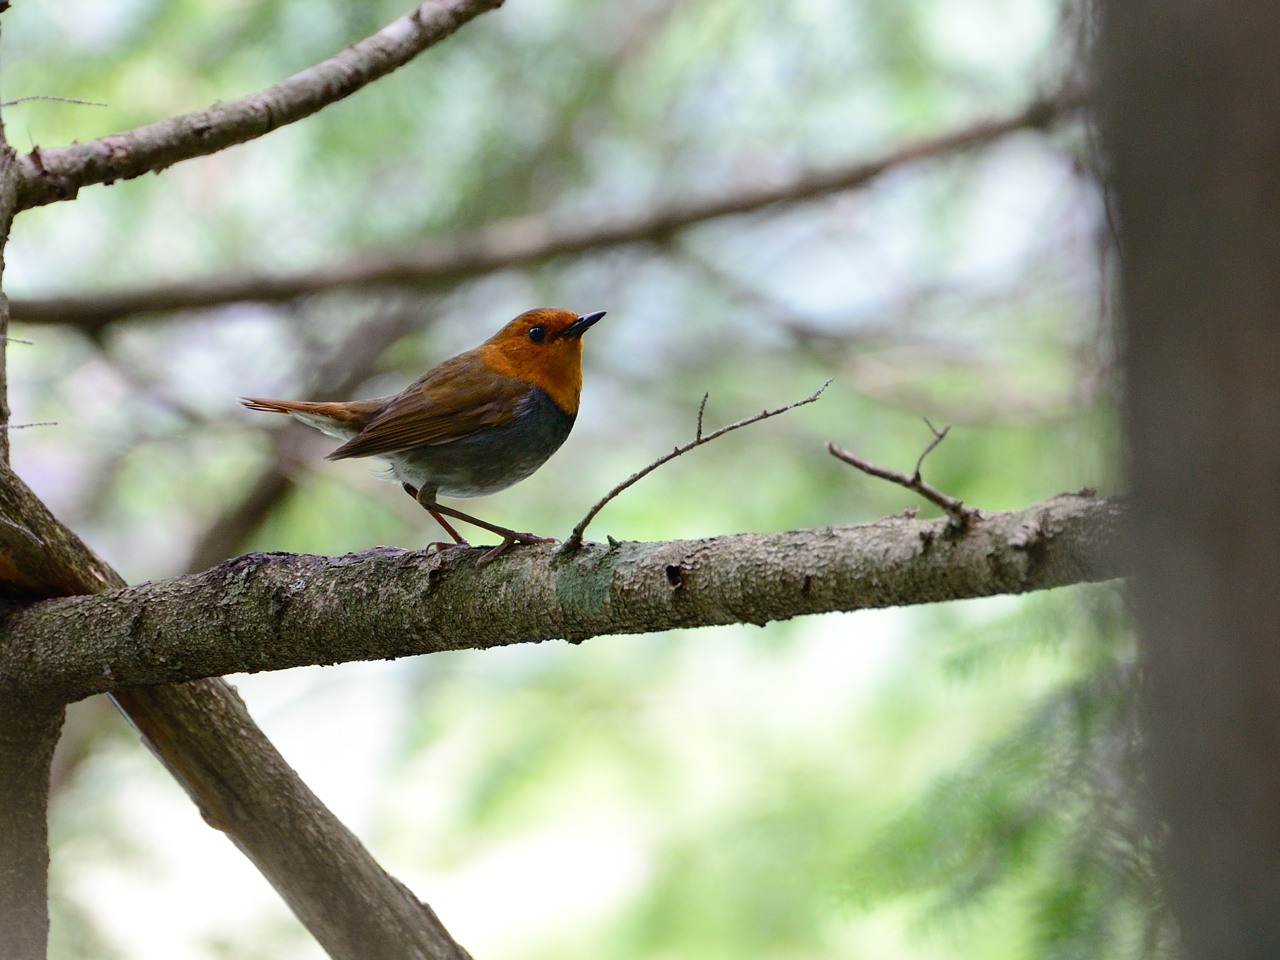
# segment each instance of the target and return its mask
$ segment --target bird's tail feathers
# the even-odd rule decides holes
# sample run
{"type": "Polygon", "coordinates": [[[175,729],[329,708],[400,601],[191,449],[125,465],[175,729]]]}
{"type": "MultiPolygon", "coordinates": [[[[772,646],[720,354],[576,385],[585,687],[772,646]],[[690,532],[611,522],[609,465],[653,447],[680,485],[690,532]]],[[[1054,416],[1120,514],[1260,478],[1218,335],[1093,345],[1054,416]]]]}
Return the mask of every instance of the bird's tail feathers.
{"type": "Polygon", "coordinates": [[[377,400],[344,402],[324,401],[300,401],[253,397],[240,397],[240,401],[247,409],[289,415],[303,423],[336,438],[345,440],[355,436],[381,407],[382,402],[377,400]]]}

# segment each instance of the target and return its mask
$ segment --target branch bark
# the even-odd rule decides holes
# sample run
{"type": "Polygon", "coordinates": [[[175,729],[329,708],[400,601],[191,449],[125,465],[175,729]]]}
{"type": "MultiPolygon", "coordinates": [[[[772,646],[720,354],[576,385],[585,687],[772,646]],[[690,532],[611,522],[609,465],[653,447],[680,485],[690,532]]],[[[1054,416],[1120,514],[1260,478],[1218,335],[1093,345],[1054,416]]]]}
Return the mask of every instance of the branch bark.
{"type": "Polygon", "coordinates": [[[1073,494],[1055,498],[1020,512],[984,515],[963,533],[948,534],[948,520],[895,517],[869,525],[652,543],[588,544],[569,559],[556,556],[556,546],[521,548],[478,570],[475,550],[409,551],[385,547],[337,558],[286,554],[250,554],[196,575],[88,596],[46,601],[9,611],[0,623],[0,682],[68,700],[129,686],[176,682],[209,676],[563,638],[576,642],[601,634],[646,632],[730,623],[764,623],[806,614],[925,603],[1042,589],[1121,576],[1116,554],[1121,502],[1073,494]]]}
{"type": "Polygon", "coordinates": [[[256,138],[313,114],[403,65],[423,51],[446,38],[471,19],[502,4],[502,0],[430,0],[373,35],[350,46],[333,57],[264,90],[202,110],[80,144],[45,150],[38,148],[19,158],[18,211],[75,197],[80,187],[140,176],[256,138]]]}
{"type": "Polygon", "coordinates": [[[774,205],[802,202],[834,192],[855,189],[902,165],[980,146],[1019,130],[1045,128],[1089,102],[1089,93],[1073,87],[1031,104],[1011,116],[978,121],[890,152],[878,158],[834,169],[806,171],[779,185],[745,188],[728,196],[691,201],[629,215],[615,213],[599,223],[562,222],[546,217],[523,217],[499,221],[471,232],[441,237],[411,246],[367,251],[294,274],[268,275],[241,269],[228,276],[161,284],[128,291],[14,300],[13,317],[20,323],[72,325],[91,332],[128,317],[219,306],[245,301],[280,302],[342,288],[406,287],[427,290],[453,286],[461,280],[514,266],[533,264],[557,257],[639,243],[660,242],[693,225],[723,217],[754,212],[774,205]]]}

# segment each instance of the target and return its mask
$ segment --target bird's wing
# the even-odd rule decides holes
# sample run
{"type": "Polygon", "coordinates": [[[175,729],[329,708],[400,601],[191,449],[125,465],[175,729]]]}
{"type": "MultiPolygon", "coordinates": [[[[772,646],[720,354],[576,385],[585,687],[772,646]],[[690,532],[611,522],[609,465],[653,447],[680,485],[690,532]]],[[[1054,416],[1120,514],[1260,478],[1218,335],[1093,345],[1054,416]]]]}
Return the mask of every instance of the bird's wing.
{"type": "Polygon", "coordinates": [[[518,406],[528,394],[530,386],[520,380],[495,373],[472,351],[446,361],[429,371],[396,396],[353,438],[329,454],[330,460],[389,454],[419,446],[444,444],[461,439],[485,428],[509,423],[516,415],[518,406]]]}

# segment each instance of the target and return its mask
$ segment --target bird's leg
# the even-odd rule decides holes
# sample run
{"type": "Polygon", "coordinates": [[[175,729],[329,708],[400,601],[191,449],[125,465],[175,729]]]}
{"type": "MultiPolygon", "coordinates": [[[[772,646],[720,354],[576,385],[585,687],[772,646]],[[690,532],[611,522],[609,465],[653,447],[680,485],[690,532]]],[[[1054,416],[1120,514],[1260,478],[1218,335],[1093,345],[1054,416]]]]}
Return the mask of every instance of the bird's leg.
{"type": "Polygon", "coordinates": [[[489,551],[480,558],[477,565],[483,565],[495,559],[516,543],[527,544],[554,543],[556,539],[542,537],[526,532],[520,532],[484,521],[452,508],[435,503],[427,508],[446,529],[453,530],[438,514],[438,512],[481,528],[502,537],[503,542],[489,551]]]}
{"type": "Polygon", "coordinates": [[[407,483],[402,483],[403,489],[429,513],[453,539],[453,544],[437,541],[427,545],[430,547],[436,547],[439,551],[454,546],[470,547],[469,544],[443,516],[437,510],[437,505],[433,502],[424,501],[421,497],[418,489],[407,483]]]}

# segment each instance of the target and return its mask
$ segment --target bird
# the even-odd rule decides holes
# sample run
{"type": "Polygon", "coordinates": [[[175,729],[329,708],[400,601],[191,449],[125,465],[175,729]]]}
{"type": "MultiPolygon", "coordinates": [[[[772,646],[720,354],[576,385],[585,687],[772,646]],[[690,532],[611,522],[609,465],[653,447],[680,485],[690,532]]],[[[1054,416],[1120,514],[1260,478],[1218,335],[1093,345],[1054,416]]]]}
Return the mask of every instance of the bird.
{"type": "Polygon", "coordinates": [[[469,545],[445,517],[464,522],[501,536],[502,542],[478,559],[481,566],[495,559],[514,545],[556,542],[551,539],[493,524],[439,503],[436,497],[471,498],[494,494],[532,475],[567,439],[578,413],[582,383],[582,336],[605,315],[605,310],[582,314],[563,308],[535,308],[520,314],[478,346],[438,363],[394,396],[350,401],[304,401],[241,396],[240,403],[252,410],[284,414],[345,442],[327,455],[328,461],[371,456],[389,464],[389,475],[437,521],[454,542],[432,544],[440,549],[469,545]]]}

